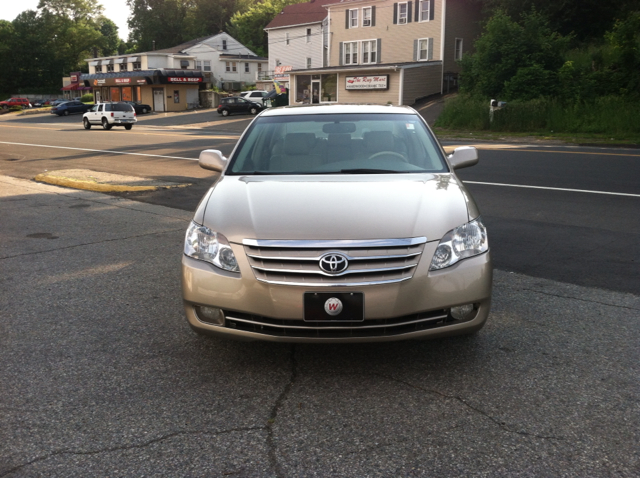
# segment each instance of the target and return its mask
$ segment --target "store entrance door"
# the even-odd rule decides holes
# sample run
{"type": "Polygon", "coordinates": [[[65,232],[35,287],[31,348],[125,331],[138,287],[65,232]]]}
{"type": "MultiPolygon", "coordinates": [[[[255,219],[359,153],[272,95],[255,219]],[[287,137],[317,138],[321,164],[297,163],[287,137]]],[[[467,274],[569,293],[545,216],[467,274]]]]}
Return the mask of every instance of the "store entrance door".
{"type": "Polygon", "coordinates": [[[319,104],[320,100],[320,82],[318,81],[312,81],[312,96],[311,100],[312,104],[319,104]]]}
{"type": "Polygon", "coordinates": [[[162,88],[154,88],[153,91],[153,103],[154,111],[159,112],[163,112],[165,111],[164,100],[164,89],[162,88]]]}

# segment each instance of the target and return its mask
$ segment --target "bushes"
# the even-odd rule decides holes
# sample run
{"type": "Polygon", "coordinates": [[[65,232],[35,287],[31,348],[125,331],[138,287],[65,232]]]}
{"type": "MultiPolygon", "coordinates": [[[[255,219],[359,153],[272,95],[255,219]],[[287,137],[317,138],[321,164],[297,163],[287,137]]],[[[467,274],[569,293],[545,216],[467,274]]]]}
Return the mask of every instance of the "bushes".
{"type": "Polygon", "coordinates": [[[82,96],[80,100],[81,102],[86,103],[94,102],[94,98],[92,94],[91,93],[87,93],[82,96]]]}
{"type": "Polygon", "coordinates": [[[458,129],[511,132],[537,132],[542,133],[555,132],[597,134],[616,136],[638,135],[640,131],[640,117],[637,113],[640,109],[640,101],[633,101],[617,96],[602,97],[587,101],[564,102],[557,99],[543,98],[525,101],[511,101],[504,108],[495,112],[493,122],[489,122],[489,101],[466,95],[460,95],[447,101],[445,107],[436,124],[439,127],[458,129]]]}

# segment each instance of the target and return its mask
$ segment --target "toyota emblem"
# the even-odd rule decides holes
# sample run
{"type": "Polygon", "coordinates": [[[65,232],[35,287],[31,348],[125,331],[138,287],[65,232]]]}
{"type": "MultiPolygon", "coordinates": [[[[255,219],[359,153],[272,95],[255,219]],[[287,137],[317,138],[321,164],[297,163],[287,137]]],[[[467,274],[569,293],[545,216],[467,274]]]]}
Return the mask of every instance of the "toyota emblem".
{"type": "Polygon", "coordinates": [[[346,270],[348,266],[348,260],[344,255],[336,253],[330,253],[321,257],[319,263],[320,268],[325,272],[332,274],[338,274],[346,270]]]}

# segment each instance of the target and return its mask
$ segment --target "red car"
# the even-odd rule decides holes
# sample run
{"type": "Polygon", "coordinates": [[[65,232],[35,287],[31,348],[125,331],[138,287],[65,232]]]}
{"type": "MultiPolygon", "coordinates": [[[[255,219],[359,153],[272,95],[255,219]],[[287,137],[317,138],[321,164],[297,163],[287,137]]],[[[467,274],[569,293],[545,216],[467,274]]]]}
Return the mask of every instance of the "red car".
{"type": "Polygon", "coordinates": [[[7,109],[13,106],[20,106],[29,108],[32,106],[28,99],[26,98],[9,98],[9,99],[2,101],[0,101],[0,105],[3,109],[7,109]]]}

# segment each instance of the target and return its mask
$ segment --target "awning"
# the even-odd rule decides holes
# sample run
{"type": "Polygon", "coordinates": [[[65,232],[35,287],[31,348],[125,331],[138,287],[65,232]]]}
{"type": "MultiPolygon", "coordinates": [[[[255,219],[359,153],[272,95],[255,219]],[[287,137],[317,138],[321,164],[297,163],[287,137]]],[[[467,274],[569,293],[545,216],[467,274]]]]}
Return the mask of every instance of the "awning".
{"type": "Polygon", "coordinates": [[[115,64],[119,64],[124,63],[126,59],[124,58],[118,58],[114,60],[115,64]]]}
{"type": "Polygon", "coordinates": [[[139,57],[128,57],[127,60],[130,63],[134,63],[139,62],[139,57]]]}
{"type": "Polygon", "coordinates": [[[127,71],[87,74],[82,74],[81,79],[86,87],[117,86],[136,86],[152,84],[154,83],[154,70],[137,70],[135,71],[127,71]]]}
{"type": "Polygon", "coordinates": [[[75,83],[62,87],[61,90],[63,91],[67,91],[83,89],[83,88],[79,83],[75,83]]]}
{"type": "Polygon", "coordinates": [[[196,84],[203,83],[204,78],[201,70],[170,70],[160,69],[155,72],[160,84],[196,84]]]}
{"type": "Polygon", "coordinates": [[[107,60],[101,60],[100,63],[102,65],[108,65],[113,64],[113,59],[109,59],[107,60]]]}

